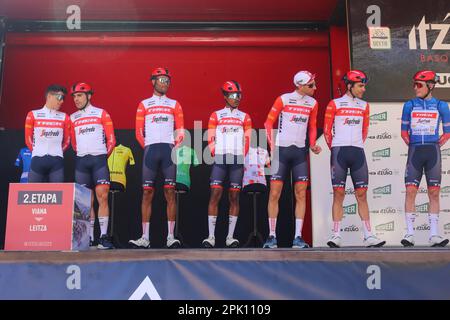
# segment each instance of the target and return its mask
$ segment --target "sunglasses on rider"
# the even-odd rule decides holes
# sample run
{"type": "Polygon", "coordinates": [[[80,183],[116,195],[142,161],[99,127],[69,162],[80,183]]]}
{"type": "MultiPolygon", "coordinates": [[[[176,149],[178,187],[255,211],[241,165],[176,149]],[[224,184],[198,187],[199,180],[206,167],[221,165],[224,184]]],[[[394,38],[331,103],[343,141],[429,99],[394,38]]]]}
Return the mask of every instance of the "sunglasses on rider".
{"type": "Polygon", "coordinates": [[[309,88],[313,88],[316,87],[316,83],[314,82],[308,85],[305,85],[309,88]]]}
{"type": "Polygon", "coordinates": [[[170,79],[167,77],[159,77],[158,76],[157,81],[163,84],[168,84],[170,83],[170,79]]]}
{"type": "Polygon", "coordinates": [[[421,88],[425,85],[423,84],[418,82],[414,82],[413,87],[416,88],[416,87],[420,89],[421,88]]]}
{"type": "Polygon", "coordinates": [[[239,99],[243,96],[242,95],[241,93],[232,93],[228,95],[228,98],[233,99],[239,99]]]}
{"type": "Polygon", "coordinates": [[[50,94],[54,96],[55,96],[58,101],[63,101],[65,99],[65,95],[64,94],[52,93],[50,94]]]}

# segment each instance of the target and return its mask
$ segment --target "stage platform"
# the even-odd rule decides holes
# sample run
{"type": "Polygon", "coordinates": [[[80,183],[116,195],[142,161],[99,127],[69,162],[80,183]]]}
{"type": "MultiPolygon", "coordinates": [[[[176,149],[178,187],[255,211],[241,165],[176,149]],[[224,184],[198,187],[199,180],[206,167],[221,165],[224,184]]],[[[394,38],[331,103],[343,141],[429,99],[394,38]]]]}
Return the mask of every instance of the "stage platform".
{"type": "Polygon", "coordinates": [[[333,249],[317,248],[300,250],[294,249],[186,249],[108,250],[92,250],[81,252],[12,252],[0,251],[0,299],[136,299],[169,300],[266,299],[271,300],[290,299],[450,299],[450,248],[422,248],[353,248],[333,249]]]}

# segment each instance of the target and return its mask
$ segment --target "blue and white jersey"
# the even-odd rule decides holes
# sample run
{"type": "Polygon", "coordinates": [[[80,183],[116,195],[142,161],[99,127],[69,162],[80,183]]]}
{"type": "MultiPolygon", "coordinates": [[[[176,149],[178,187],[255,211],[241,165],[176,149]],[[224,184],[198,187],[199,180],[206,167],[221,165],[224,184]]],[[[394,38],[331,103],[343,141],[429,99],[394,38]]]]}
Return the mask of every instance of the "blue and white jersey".
{"type": "Polygon", "coordinates": [[[414,98],[406,102],[403,107],[401,130],[404,131],[408,131],[410,138],[410,144],[427,144],[438,143],[439,139],[439,127],[441,120],[443,127],[443,133],[450,133],[450,111],[447,103],[433,97],[430,99],[414,98]]]}
{"type": "Polygon", "coordinates": [[[19,153],[17,158],[15,162],[15,166],[19,167],[22,166],[23,168],[22,175],[21,173],[20,183],[24,183],[28,182],[28,174],[30,169],[32,152],[27,148],[22,148],[19,153]]]}

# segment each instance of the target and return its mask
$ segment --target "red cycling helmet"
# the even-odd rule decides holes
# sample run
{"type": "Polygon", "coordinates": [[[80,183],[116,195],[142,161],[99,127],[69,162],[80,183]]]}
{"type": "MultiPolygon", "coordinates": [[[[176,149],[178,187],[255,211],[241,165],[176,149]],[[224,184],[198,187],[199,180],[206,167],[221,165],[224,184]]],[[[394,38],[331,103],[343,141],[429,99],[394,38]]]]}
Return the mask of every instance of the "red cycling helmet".
{"type": "Polygon", "coordinates": [[[88,94],[93,94],[93,92],[92,88],[89,84],[82,82],[74,84],[71,88],[71,93],[72,95],[76,93],[81,92],[88,94]]]}
{"type": "Polygon", "coordinates": [[[155,79],[159,76],[166,76],[170,78],[171,78],[171,76],[169,70],[167,68],[157,67],[159,68],[154,69],[151,75],[151,80],[153,80],[155,79]]]}
{"type": "Polygon", "coordinates": [[[368,78],[366,74],[363,71],[359,70],[350,70],[344,75],[343,80],[345,83],[345,84],[361,82],[362,83],[366,83],[368,82],[368,78]]]}
{"type": "Polygon", "coordinates": [[[413,76],[413,80],[416,81],[421,81],[437,83],[437,76],[435,72],[434,71],[426,70],[420,70],[422,71],[419,71],[413,76]]]}
{"type": "Polygon", "coordinates": [[[234,93],[236,92],[241,93],[242,91],[240,84],[236,81],[232,80],[231,81],[227,81],[223,84],[222,89],[223,94],[226,95],[230,93],[234,93]]]}

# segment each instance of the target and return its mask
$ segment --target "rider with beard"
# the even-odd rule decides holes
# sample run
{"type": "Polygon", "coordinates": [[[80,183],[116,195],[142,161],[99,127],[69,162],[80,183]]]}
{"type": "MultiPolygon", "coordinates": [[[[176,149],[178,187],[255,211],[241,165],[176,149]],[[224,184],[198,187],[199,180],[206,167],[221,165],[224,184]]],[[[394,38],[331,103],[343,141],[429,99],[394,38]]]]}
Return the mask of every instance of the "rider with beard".
{"type": "Polygon", "coordinates": [[[162,168],[164,179],[164,194],[167,204],[168,235],[166,244],[168,248],[176,248],[181,246],[181,242],[174,237],[174,231],[176,216],[176,200],[175,196],[176,174],[176,166],[172,159],[172,150],[182,143],[184,136],[184,125],[183,112],[180,104],[175,100],[166,97],[172,78],[167,68],[157,68],[152,72],[151,79],[153,86],[153,96],[142,101],[138,107],[136,117],[136,139],[144,149],[143,166],[143,195],[141,208],[142,212],[142,235],[140,239],[128,241],[136,248],[150,248],[150,221],[157,171],[162,168]]]}
{"type": "MultiPolygon", "coordinates": [[[[76,153],[75,176],[75,182],[94,190],[99,204],[98,215],[101,233],[98,245],[98,249],[113,249],[112,239],[107,234],[109,218],[109,212],[108,197],[110,185],[110,176],[107,164],[107,158],[113,150],[116,143],[113,125],[111,117],[105,110],[93,106],[90,102],[93,94],[93,90],[89,84],[81,82],[72,86],[71,93],[78,111],[72,114],[70,118],[72,126],[71,135],[72,147],[76,153]]],[[[91,223],[90,232],[91,246],[94,242],[94,226],[95,214],[93,205],[94,197],[92,194],[91,207],[91,223]]]]}

